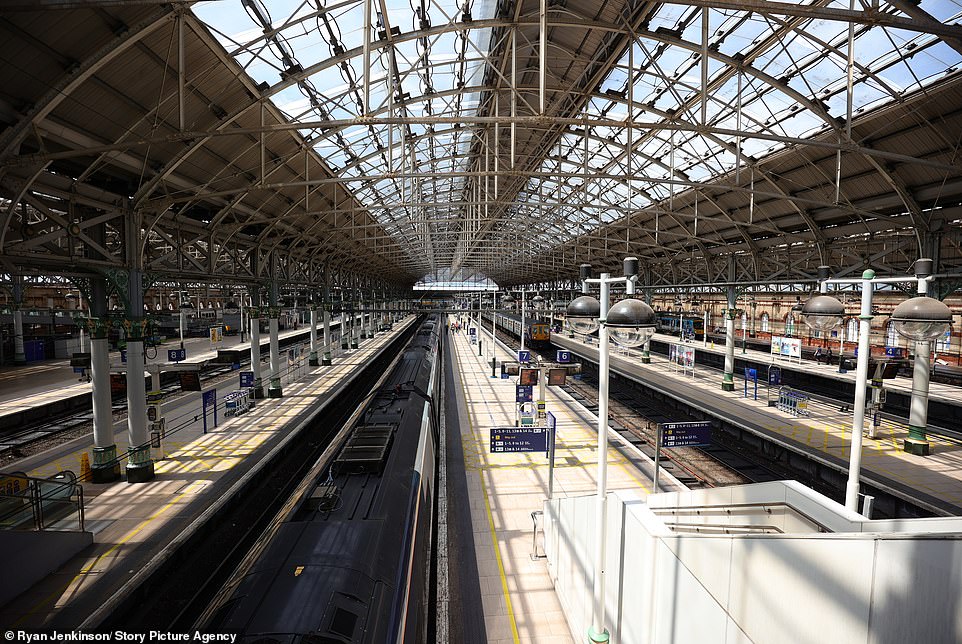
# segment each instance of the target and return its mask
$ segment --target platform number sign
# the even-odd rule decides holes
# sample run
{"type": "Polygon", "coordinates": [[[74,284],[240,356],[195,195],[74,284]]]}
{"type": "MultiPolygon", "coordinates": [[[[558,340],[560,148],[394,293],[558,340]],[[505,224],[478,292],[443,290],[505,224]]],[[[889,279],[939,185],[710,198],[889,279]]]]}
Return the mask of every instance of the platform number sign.
{"type": "Polygon", "coordinates": [[[240,388],[253,388],[255,379],[254,377],[254,373],[250,371],[243,371],[245,372],[240,372],[239,377],[240,382],[239,383],[240,388]]]}
{"type": "Polygon", "coordinates": [[[561,363],[571,363],[571,352],[564,350],[558,350],[556,354],[556,362],[561,363]]]}
{"type": "Polygon", "coordinates": [[[186,359],[186,349],[169,349],[167,352],[169,362],[178,362],[182,361],[186,359]]]}
{"type": "Polygon", "coordinates": [[[531,352],[528,350],[520,350],[518,353],[518,359],[519,363],[530,363],[531,359],[531,352]]]}

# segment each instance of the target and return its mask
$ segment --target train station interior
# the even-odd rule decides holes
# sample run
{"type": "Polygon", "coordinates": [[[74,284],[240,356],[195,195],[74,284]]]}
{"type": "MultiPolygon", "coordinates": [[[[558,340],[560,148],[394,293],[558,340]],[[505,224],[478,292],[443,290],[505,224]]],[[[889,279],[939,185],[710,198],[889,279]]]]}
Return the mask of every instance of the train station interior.
{"type": "Polygon", "coordinates": [[[0,7],[0,619],[5,641],[544,644],[962,643],[962,0],[5,0],[0,7]]]}

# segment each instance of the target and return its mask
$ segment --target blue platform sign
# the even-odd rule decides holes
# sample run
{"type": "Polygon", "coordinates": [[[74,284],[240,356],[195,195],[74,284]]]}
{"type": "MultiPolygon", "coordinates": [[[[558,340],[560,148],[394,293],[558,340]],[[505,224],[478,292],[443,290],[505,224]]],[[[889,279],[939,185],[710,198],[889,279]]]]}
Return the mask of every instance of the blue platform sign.
{"type": "Polygon", "coordinates": [[[167,353],[169,362],[178,362],[186,360],[186,349],[168,349],[167,353]]]}
{"type": "Polygon", "coordinates": [[[250,388],[254,387],[254,373],[251,371],[245,371],[239,373],[239,384],[240,388],[250,388]]]}
{"type": "Polygon", "coordinates": [[[490,429],[490,443],[489,448],[491,453],[545,452],[548,448],[548,430],[544,427],[525,426],[527,427],[502,427],[490,429]]]}
{"type": "Polygon", "coordinates": [[[215,429],[217,425],[216,389],[211,389],[202,393],[203,428],[204,435],[206,434],[208,429],[207,422],[207,411],[208,407],[213,407],[213,425],[215,429]]]}
{"type": "Polygon", "coordinates": [[[519,363],[530,363],[531,359],[531,352],[528,350],[520,350],[518,353],[518,359],[519,363]]]}
{"type": "Polygon", "coordinates": [[[556,354],[556,362],[561,363],[571,363],[571,352],[564,350],[558,350],[556,354]]]}
{"type": "Polygon", "coordinates": [[[533,392],[532,394],[533,387],[530,385],[516,385],[516,403],[532,402],[533,398],[533,392]]]}
{"type": "Polygon", "coordinates": [[[694,422],[662,423],[662,446],[666,448],[707,446],[711,444],[711,421],[698,421],[694,422]]]}

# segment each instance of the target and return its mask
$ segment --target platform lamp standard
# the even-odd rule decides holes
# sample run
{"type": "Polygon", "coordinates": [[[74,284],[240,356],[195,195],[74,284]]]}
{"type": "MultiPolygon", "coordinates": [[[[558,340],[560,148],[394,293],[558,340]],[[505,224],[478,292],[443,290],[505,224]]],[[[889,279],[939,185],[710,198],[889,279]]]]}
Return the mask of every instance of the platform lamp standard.
{"type": "Polygon", "coordinates": [[[590,279],[590,266],[582,264],[581,269],[583,292],[587,292],[589,284],[600,284],[600,300],[588,295],[583,295],[573,300],[567,307],[566,322],[575,333],[587,335],[597,329],[599,334],[598,366],[599,383],[598,430],[598,462],[595,547],[592,621],[588,634],[591,642],[601,643],[609,641],[609,634],[605,627],[605,581],[604,577],[606,525],[607,448],[609,363],[609,331],[616,343],[629,347],[635,347],[644,343],[653,333],[655,326],[655,313],[646,303],[630,297],[617,303],[609,310],[611,284],[625,283],[628,296],[634,295],[638,272],[638,259],[631,257],[624,260],[624,277],[611,278],[608,273],[602,273],[599,279],[590,279]]]}
{"type": "Polygon", "coordinates": [[[915,277],[897,278],[876,278],[873,270],[865,269],[860,280],[829,279],[830,268],[822,265],[818,270],[821,294],[809,299],[802,307],[803,320],[812,330],[829,331],[842,323],[845,311],[841,301],[826,294],[828,284],[860,284],[862,293],[859,320],[859,330],[852,431],[852,443],[846,492],[846,508],[857,511],[862,438],[863,433],[870,346],[870,328],[874,285],[916,281],[921,295],[900,304],[893,313],[892,318],[899,334],[917,342],[916,360],[913,373],[913,385],[909,424],[910,432],[904,444],[904,450],[921,455],[928,454],[928,444],[925,438],[928,386],[928,342],[943,335],[951,326],[952,313],[944,303],[925,296],[928,282],[932,280],[932,259],[918,259],[915,265],[915,277]]]}

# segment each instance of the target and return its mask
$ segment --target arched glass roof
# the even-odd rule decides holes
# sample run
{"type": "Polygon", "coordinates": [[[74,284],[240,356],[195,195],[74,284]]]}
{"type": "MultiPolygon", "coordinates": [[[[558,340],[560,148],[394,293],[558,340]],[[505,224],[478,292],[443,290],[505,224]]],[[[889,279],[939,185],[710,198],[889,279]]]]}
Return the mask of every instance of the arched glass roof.
{"type": "Polygon", "coordinates": [[[4,76],[0,102],[0,259],[12,266],[76,266],[79,271],[130,264],[128,231],[141,227],[143,267],[155,275],[311,284],[333,274],[410,286],[424,277],[478,273],[503,286],[571,278],[582,261],[613,269],[628,255],[640,258],[645,284],[697,287],[706,283],[793,280],[811,276],[818,265],[900,271],[921,255],[935,257],[942,273],[962,273],[962,24],[962,0],[679,0],[675,2],[536,0],[231,0],[185,3],[100,1],[46,5],[14,0],[0,29],[4,76]]]}
{"type": "MultiPolygon", "coordinates": [[[[892,24],[869,21],[862,2],[801,2],[794,13],[750,12],[735,2],[648,3],[632,11],[630,3],[547,2],[545,28],[539,22],[539,2],[371,1],[371,46],[365,51],[365,2],[246,1],[201,3],[193,9],[256,82],[269,84],[271,99],[290,120],[305,124],[300,132],[381,225],[420,258],[425,272],[468,266],[488,270],[514,262],[600,234],[611,244],[610,227],[646,212],[641,228],[626,233],[630,247],[692,249],[701,235],[724,226],[725,213],[714,202],[711,183],[764,184],[756,162],[818,136],[837,143],[850,143],[849,118],[899,102],[955,74],[962,60],[959,44],[901,22],[928,16],[942,25],[958,25],[962,11],[960,2],[883,3],[879,10],[892,24]],[[850,91],[848,77],[850,42],[853,59],[850,91]],[[542,31],[548,37],[544,52],[539,48],[542,31]]],[[[779,232],[779,225],[751,212],[747,223],[779,232]]],[[[829,189],[817,201],[831,205],[848,199],[829,189]]],[[[785,195],[806,187],[785,182],[777,188],[785,195]]]]}

